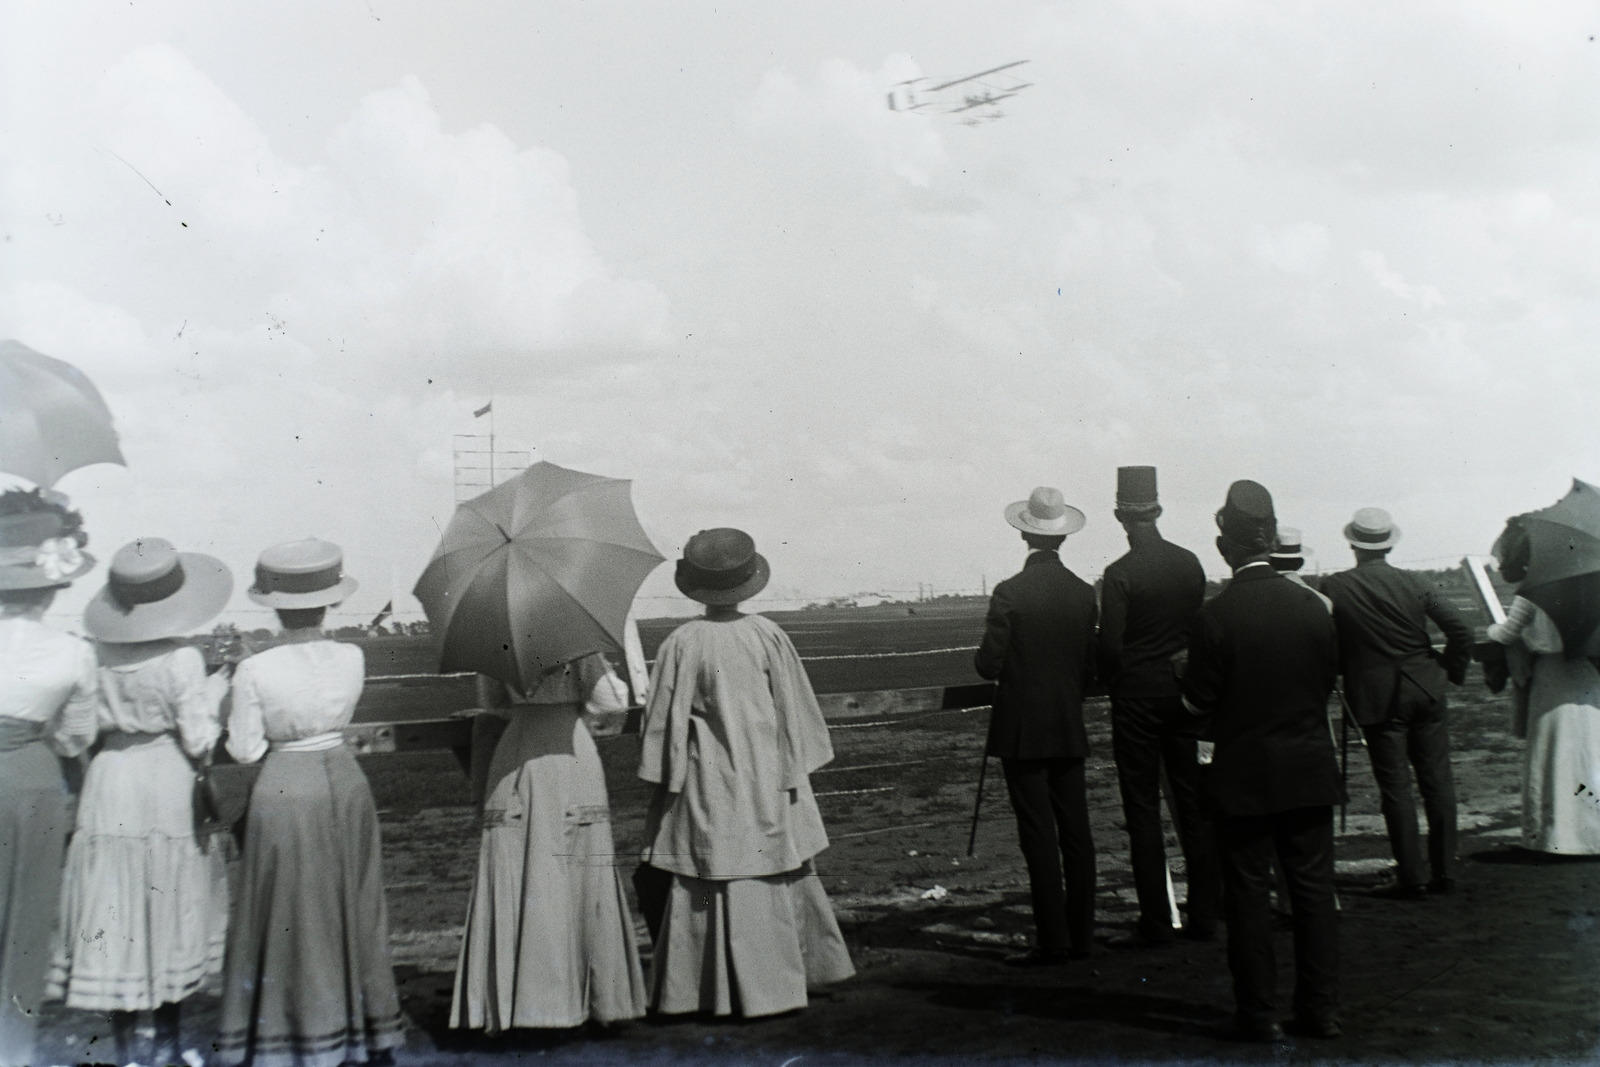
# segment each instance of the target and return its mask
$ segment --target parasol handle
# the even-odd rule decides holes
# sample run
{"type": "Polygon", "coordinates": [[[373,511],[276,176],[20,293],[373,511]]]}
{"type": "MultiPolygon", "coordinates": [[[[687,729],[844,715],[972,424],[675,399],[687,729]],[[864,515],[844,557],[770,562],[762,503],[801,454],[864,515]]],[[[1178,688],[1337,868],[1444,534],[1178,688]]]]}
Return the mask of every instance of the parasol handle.
{"type": "Polygon", "coordinates": [[[1504,624],[1507,618],[1502,604],[1489,579],[1486,569],[1486,558],[1478,556],[1468,556],[1463,558],[1463,564],[1471,575],[1476,588],[1494,624],[1504,624]]]}

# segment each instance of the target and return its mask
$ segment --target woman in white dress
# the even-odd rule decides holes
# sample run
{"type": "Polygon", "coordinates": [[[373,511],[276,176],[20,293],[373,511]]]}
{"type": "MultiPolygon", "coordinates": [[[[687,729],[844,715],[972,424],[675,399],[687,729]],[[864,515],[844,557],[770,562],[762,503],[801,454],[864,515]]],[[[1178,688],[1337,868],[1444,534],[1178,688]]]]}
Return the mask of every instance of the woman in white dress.
{"type": "Polygon", "coordinates": [[[179,1063],[180,1003],[221,970],[227,919],[227,857],[221,844],[196,837],[194,762],[207,762],[220,734],[219,706],[229,687],[225,671],[208,676],[202,652],[175,639],[208,623],[224,608],[233,588],[231,572],[218,559],[197,553],[179,553],[165,540],[148,537],[124,546],[111,559],[108,582],[85,610],[85,626],[98,642],[99,692],[97,719],[100,747],[86,775],[64,876],[59,938],[46,994],[76,1009],[111,1013],[118,1064],[145,1060],[134,1051],[134,1027],[139,1011],[154,1012],[155,1041],[151,1063],[179,1063]]]}
{"type": "Polygon", "coordinates": [[[325,541],[309,539],[267,548],[258,561],[251,599],[277,610],[284,631],[282,643],[240,662],[234,678],[226,748],[241,764],[266,759],[250,799],[236,902],[228,935],[216,1063],[260,1067],[337,1067],[344,1063],[388,1062],[405,1037],[391,960],[378,819],[367,780],[342,738],[364,687],[364,657],[358,646],[326,640],[321,630],[325,609],[349,597],[357,583],[344,575],[341,549],[325,541]]]}
{"type": "Polygon", "coordinates": [[[640,1017],[645,1011],[644,980],[623,883],[617,867],[603,767],[586,722],[592,715],[627,711],[627,688],[598,652],[573,661],[544,676],[530,695],[520,697],[498,680],[479,676],[480,706],[509,721],[496,744],[487,773],[480,854],[455,981],[450,1026],[496,1032],[510,1028],[572,1028],[591,1019],[604,1024],[640,1017]]]}
{"type": "Polygon", "coordinates": [[[762,616],[740,614],[737,605],[763,589],[771,571],[747,534],[727,528],[699,532],[686,545],[675,579],[682,593],[708,606],[704,618],[686,623],[670,634],[658,652],[644,720],[639,777],[657,786],[648,817],[640,887],[659,886],[640,898],[656,935],[651,970],[651,1008],[662,1013],[762,1016],[800,1009],[808,1003],[807,988],[849,978],[855,971],[812,859],[829,844],[808,776],[833,758],[828,731],[799,657],[785,632],[762,616]]]}
{"type": "Polygon", "coordinates": [[[68,828],[67,791],[60,757],[76,758],[89,746],[95,731],[96,670],[93,651],[87,643],[47,627],[42,620],[57,591],[93,567],[93,558],[79,549],[86,541],[78,514],[36,491],[0,493],[0,1067],[34,1063],[34,1040],[50,955],[50,943],[60,899],[62,860],[68,828]]]}
{"type": "MultiPolygon", "coordinates": [[[[1531,850],[1568,855],[1600,855],[1600,672],[1586,655],[1569,655],[1561,633],[1552,617],[1531,599],[1515,596],[1505,623],[1489,626],[1488,637],[1507,647],[1511,675],[1516,687],[1514,732],[1526,740],[1523,788],[1522,844],[1531,850]]],[[[1526,576],[1529,559],[1528,540],[1515,518],[1495,546],[1502,577],[1518,583],[1526,576]]]]}

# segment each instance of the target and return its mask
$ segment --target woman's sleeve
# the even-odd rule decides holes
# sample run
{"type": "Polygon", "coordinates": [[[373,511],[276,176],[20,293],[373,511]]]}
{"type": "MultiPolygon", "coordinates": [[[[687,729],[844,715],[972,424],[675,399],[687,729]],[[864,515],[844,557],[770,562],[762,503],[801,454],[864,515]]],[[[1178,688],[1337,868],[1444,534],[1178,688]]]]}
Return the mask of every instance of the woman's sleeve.
{"type": "Polygon", "coordinates": [[[589,672],[583,673],[587,695],[584,708],[585,714],[592,715],[626,712],[628,708],[628,687],[605,660],[603,656],[596,656],[601,671],[591,681],[589,672]]]}
{"type": "Polygon", "coordinates": [[[1519,595],[1514,598],[1505,623],[1490,624],[1487,630],[1488,639],[1501,644],[1511,645],[1518,643],[1525,628],[1535,620],[1536,607],[1533,602],[1519,595]]]}
{"type": "Polygon", "coordinates": [[[80,654],[75,669],[75,678],[67,699],[58,712],[48,742],[56,754],[73,759],[88,749],[95,739],[98,729],[97,720],[99,696],[98,665],[93,651],[87,643],[81,643],[80,654]]]}
{"type": "Polygon", "coordinates": [[[241,764],[255,763],[264,756],[269,746],[264,735],[263,708],[254,682],[251,661],[246,660],[236,671],[232,687],[232,706],[228,721],[227,751],[241,764]]]}
{"type": "Polygon", "coordinates": [[[808,677],[790,638],[775,625],[769,628],[769,681],[773,700],[778,712],[780,724],[780,741],[785,747],[784,788],[797,788],[802,778],[830,762],[834,756],[829,732],[808,677]]]}
{"type": "Polygon", "coordinates": [[[180,650],[174,660],[177,729],[182,747],[191,758],[200,759],[210,752],[221,734],[220,706],[229,689],[227,676],[222,670],[207,676],[203,656],[193,647],[180,650]]]}
{"type": "Polygon", "coordinates": [[[688,722],[694,693],[691,685],[686,692],[679,691],[681,644],[675,633],[668,637],[659,650],[649,686],[649,699],[644,711],[641,729],[641,755],[638,776],[641,780],[665,786],[669,792],[681,792],[686,776],[688,722]]]}

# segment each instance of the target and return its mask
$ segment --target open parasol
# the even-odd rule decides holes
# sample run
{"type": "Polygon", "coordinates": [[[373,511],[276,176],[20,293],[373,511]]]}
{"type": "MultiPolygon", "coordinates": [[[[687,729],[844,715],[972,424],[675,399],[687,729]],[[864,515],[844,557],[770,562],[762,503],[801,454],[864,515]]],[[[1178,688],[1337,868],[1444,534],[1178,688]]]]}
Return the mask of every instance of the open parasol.
{"type": "Polygon", "coordinates": [[[1520,517],[1530,545],[1527,573],[1517,592],[1542,608],[1557,626],[1569,659],[1598,653],[1600,648],[1592,647],[1600,637],[1600,489],[1575,478],[1572,490],[1555,505],[1520,517]]]}
{"type": "Polygon", "coordinates": [[[15,340],[0,341],[0,471],[20,476],[47,489],[68,472],[97,462],[124,464],[109,410],[97,389],[81,371],[67,363],[39,353],[15,340]]]}
{"type": "Polygon", "coordinates": [[[499,679],[522,693],[532,692],[542,674],[584,654],[623,650],[627,614],[640,584],[662,560],[637,520],[630,498],[630,481],[591,475],[540,461],[502,485],[458,506],[440,545],[413,591],[424,607],[440,646],[440,671],[477,671],[499,679]]]}

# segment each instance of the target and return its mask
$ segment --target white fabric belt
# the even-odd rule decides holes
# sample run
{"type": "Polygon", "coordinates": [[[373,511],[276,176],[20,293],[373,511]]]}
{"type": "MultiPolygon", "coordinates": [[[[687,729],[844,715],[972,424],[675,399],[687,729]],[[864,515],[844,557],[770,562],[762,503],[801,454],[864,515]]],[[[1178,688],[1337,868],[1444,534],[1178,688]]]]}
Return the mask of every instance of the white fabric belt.
{"type": "Polygon", "coordinates": [[[274,741],[269,744],[273,751],[296,752],[317,752],[334,748],[344,743],[343,732],[336,730],[290,741],[274,741]]]}

